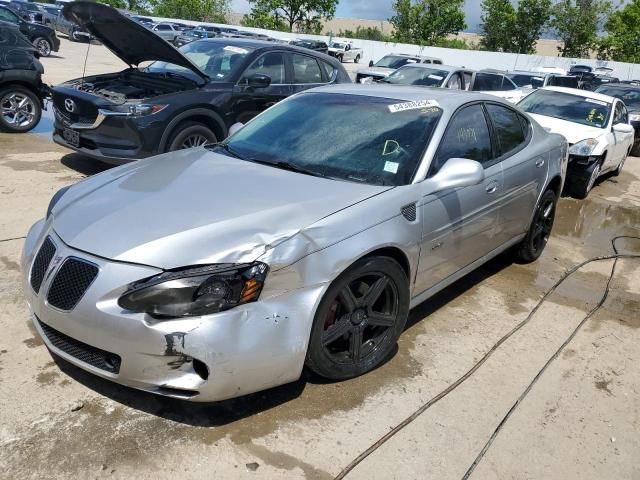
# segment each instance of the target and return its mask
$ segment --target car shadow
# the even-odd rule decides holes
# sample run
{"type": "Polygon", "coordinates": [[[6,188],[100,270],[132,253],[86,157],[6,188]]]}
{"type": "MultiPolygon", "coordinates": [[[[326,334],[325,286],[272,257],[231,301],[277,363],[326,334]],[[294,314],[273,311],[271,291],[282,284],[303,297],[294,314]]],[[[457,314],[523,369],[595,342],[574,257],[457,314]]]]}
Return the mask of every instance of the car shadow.
{"type": "Polygon", "coordinates": [[[88,176],[100,173],[113,167],[113,166],[77,153],[71,153],[62,157],[61,162],[63,165],[84,175],[88,176]]]}
{"type": "MultiPolygon", "coordinates": [[[[192,426],[207,427],[223,426],[277,407],[297,398],[302,394],[307,384],[315,384],[319,385],[336,383],[319,376],[305,368],[300,379],[291,383],[230,400],[208,403],[196,403],[164,397],[120,385],[91,374],[52,354],[53,358],[63,372],[88,388],[119,403],[140,411],[176,422],[192,426]]],[[[484,280],[498,273],[513,263],[513,256],[507,252],[491,260],[484,265],[419,305],[410,312],[405,331],[411,328],[423,321],[428,320],[429,316],[484,280]]],[[[398,346],[384,363],[390,361],[398,351],[398,346]]],[[[375,375],[375,371],[368,374],[375,375]]]]}

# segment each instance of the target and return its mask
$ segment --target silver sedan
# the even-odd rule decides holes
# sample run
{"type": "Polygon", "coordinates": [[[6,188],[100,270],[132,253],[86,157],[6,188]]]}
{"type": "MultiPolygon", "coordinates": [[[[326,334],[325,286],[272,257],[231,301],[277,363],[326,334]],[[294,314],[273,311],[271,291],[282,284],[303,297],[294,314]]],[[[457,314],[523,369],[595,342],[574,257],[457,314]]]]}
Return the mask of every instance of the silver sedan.
{"type": "Polygon", "coordinates": [[[510,103],[482,94],[408,87],[354,85],[321,88],[291,97],[260,115],[221,144],[166,154],[100,173],[55,194],[45,217],[30,229],[23,252],[24,289],[36,329],[51,352],[88,371],[118,383],[172,397],[201,401],[222,400],[298,380],[304,365],[330,379],[345,379],[369,372],[391,355],[411,308],[510,247],[522,262],[538,259],[551,233],[557,199],[563,186],[567,154],[567,140],[546,131],[510,103]]]}

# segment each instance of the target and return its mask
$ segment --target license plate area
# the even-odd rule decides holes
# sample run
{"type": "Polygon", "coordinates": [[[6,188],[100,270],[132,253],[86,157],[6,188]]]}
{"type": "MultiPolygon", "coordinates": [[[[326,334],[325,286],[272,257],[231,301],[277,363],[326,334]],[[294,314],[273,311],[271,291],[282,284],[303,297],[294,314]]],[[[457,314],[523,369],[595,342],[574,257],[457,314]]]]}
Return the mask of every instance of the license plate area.
{"type": "Polygon", "coordinates": [[[71,129],[65,128],[62,133],[64,138],[66,142],[75,147],[79,147],[80,141],[80,137],[79,132],[75,131],[71,129]]]}

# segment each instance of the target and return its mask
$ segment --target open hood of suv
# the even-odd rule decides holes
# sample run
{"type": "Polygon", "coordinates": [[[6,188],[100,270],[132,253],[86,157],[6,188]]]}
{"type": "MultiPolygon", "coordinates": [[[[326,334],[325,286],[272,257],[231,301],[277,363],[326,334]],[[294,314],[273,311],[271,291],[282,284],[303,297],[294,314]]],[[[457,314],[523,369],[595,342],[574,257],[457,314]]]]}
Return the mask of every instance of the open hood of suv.
{"type": "Polygon", "coordinates": [[[113,8],[102,4],[83,1],[67,3],[62,10],[64,17],[68,20],[86,29],[122,60],[130,66],[136,66],[145,61],[162,61],[181,66],[192,71],[205,80],[209,77],[176,49],[163,39],[143,26],[121,14],[113,8]]]}

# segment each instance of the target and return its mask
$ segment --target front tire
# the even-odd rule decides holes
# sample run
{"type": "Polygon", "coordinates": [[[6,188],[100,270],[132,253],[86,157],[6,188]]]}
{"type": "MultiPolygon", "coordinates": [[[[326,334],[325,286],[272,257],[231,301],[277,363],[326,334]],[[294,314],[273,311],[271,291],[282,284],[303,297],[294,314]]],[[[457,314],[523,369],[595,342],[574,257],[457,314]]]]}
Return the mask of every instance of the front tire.
{"type": "Polygon", "coordinates": [[[360,55],[357,55],[354,60],[354,63],[358,64],[360,60],[360,55]]]}
{"type": "Polygon", "coordinates": [[[340,63],[344,63],[344,59],[343,55],[338,55],[337,57],[340,63]]]}
{"type": "Polygon", "coordinates": [[[600,175],[602,166],[602,160],[599,160],[588,166],[585,171],[586,175],[573,181],[571,185],[572,197],[579,199],[585,199],[593,188],[600,175]]]}
{"type": "Polygon", "coordinates": [[[36,37],[33,41],[34,46],[42,57],[47,57],[51,54],[52,46],[49,40],[44,37],[36,37]]]}
{"type": "Polygon", "coordinates": [[[518,261],[522,263],[531,263],[538,259],[543,252],[551,233],[554,222],[557,202],[557,196],[553,190],[547,190],[542,196],[536,207],[533,219],[527,234],[518,247],[516,256],[518,261]]]}
{"type": "Polygon", "coordinates": [[[326,292],[317,309],[313,324],[306,362],[307,366],[322,377],[334,380],[341,380],[356,377],[374,369],[384,362],[392,352],[405,326],[409,310],[409,282],[406,274],[397,261],[387,257],[368,257],[358,261],[335,280],[326,292]]]}
{"type": "Polygon", "coordinates": [[[18,86],[10,86],[0,89],[0,129],[12,133],[22,133],[27,132],[34,128],[39,122],[42,114],[41,103],[39,98],[30,90],[24,87],[18,86]]]}
{"type": "Polygon", "coordinates": [[[626,156],[622,158],[616,169],[613,173],[613,176],[617,176],[616,177],[620,175],[624,166],[624,164],[627,158],[630,154],[631,153],[631,149],[630,149],[626,156]]]}
{"type": "Polygon", "coordinates": [[[217,143],[217,136],[207,127],[202,123],[191,121],[187,121],[179,125],[174,131],[168,143],[168,147],[165,151],[173,151],[190,148],[197,148],[208,144],[217,143]]]}

